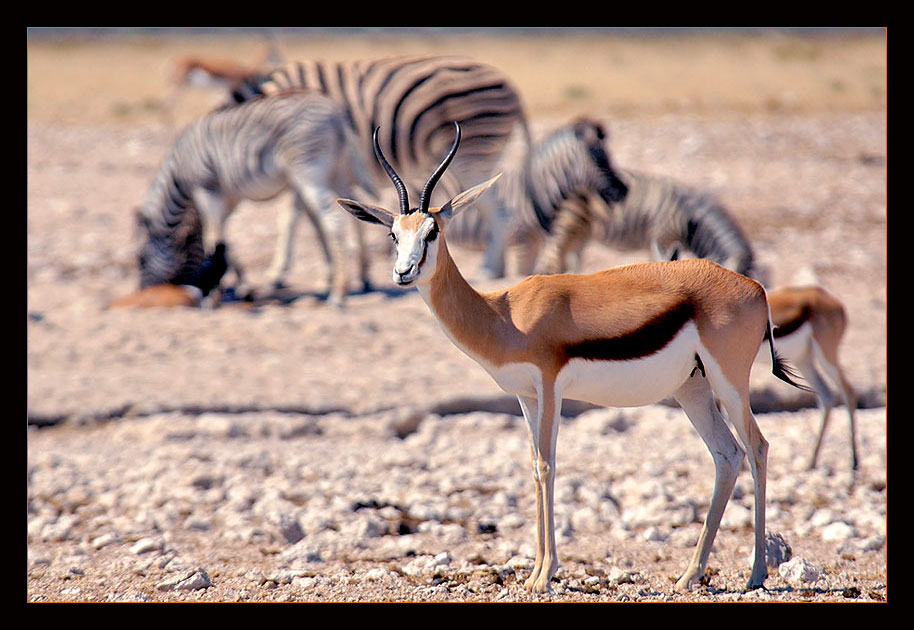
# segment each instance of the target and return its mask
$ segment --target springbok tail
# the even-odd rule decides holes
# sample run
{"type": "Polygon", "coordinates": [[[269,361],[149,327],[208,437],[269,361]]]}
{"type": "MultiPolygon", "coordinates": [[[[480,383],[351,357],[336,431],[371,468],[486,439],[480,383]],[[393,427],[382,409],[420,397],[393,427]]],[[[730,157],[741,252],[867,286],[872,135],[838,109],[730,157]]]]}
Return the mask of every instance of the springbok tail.
{"type": "Polygon", "coordinates": [[[767,325],[764,339],[768,339],[772,358],[772,371],[773,375],[790,385],[804,391],[810,392],[814,392],[813,388],[797,383],[794,379],[800,380],[793,368],[780,356],[775,348],[773,338],[770,320],[767,325]]]}

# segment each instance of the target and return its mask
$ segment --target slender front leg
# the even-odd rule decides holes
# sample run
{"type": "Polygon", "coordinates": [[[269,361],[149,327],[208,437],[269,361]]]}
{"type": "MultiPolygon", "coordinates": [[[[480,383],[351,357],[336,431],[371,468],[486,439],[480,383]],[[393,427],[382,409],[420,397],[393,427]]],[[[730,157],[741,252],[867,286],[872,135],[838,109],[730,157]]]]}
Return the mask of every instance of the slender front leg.
{"type": "Polygon", "coordinates": [[[540,417],[539,413],[540,407],[537,398],[517,396],[527,425],[530,444],[530,458],[535,491],[536,509],[536,536],[537,546],[533,571],[525,583],[525,588],[530,589],[538,576],[543,563],[544,553],[543,540],[544,542],[543,497],[542,489],[539,480],[539,473],[537,463],[539,448],[538,444],[540,417]]]}
{"type": "Polygon", "coordinates": [[[370,257],[368,244],[364,234],[362,221],[354,220],[349,223],[354,228],[358,251],[359,271],[363,292],[370,292],[372,288],[370,277],[370,257]]]}
{"type": "Polygon", "coordinates": [[[554,507],[555,450],[560,409],[559,401],[554,391],[552,384],[543,386],[543,390],[536,401],[530,398],[519,398],[530,431],[531,447],[531,460],[536,492],[537,514],[537,554],[533,571],[525,583],[525,588],[534,592],[551,592],[550,580],[558,568],[558,564],[555,540],[554,507]]]}

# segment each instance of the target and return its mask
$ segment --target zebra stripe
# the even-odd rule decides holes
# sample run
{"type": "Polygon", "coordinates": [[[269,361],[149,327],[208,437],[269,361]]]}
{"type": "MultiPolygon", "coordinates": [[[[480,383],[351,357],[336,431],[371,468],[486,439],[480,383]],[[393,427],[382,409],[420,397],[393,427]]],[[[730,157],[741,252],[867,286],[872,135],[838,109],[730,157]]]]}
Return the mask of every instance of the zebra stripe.
{"type": "Polygon", "coordinates": [[[321,92],[342,106],[351,127],[357,133],[366,159],[383,190],[386,177],[374,158],[372,135],[375,129],[380,128],[379,140],[385,155],[413,192],[421,188],[424,174],[434,168],[452,140],[454,122],[459,122],[463,136],[460,153],[448,171],[437,194],[443,199],[492,176],[497,171],[509,145],[521,141],[524,152],[529,144],[529,132],[521,99],[507,78],[495,68],[471,59],[452,56],[406,56],[369,60],[331,62],[312,60],[287,63],[264,77],[255,77],[233,93],[235,101],[243,101],[256,94],[272,94],[291,88],[302,88],[321,92]]]}
{"type": "MultiPolygon", "coordinates": [[[[670,259],[682,248],[698,257],[710,259],[737,272],[759,279],[753,250],[741,228],[721,203],[709,194],[686,186],[671,179],[619,168],[613,171],[605,148],[606,134],[598,122],[583,118],[558,129],[531,148],[520,170],[509,173],[500,189],[508,213],[490,227],[501,235],[490,239],[487,257],[503,259],[507,244],[519,244],[519,273],[559,273],[577,268],[569,259],[579,259],[584,246],[592,239],[619,250],[650,250],[655,259],[670,259]],[[628,190],[623,200],[612,197],[613,187],[620,187],[628,190]]],[[[464,244],[479,245],[485,234],[486,226],[477,225],[459,236],[464,244]]]]}
{"type": "Polygon", "coordinates": [[[761,280],[762,272],[757,266],[753,249],[741,227],[723,205],[713,195],[668,178],[620,168],[619,176],[628,186],[629,194],[620,204],[608,205],[592,197],[585,204],[567,204],[556,219],[544,249],[541,271],[554,273],[566,270],[567,264],[563,258],[570,252],[579,254],[589,237],[607,246],[624,251],[650,249],[653,258],[663,260],[677,257],[681,248],[696,257],[710,259],[736,272],[761,280]]]}
{"type": "MultiPolygon", "coordinates": [[[[328,240],[320,242],[334,275],[331,299],[341,300],[346,288],[343,216],[335,209],[337,196],[351,196],[356,185],[374,195],[374,184],[340,107],[319,94],[298,91],[260,97],[241,104],[221,108],[193,122],[179,135],[168,156],[164,159],[150,187],[139,215],[143,243],[140,254],[141,287],[164,283],[187,284],[201,272],[207,254],[213,252],[217,243],[224,243],[224,222],[241,200],[268,200],[290,188],[294,193],[294,202],[281,216],[279,241],[268,277],[275,285],[281,285],[289,265],[292,236],[299,214],[306,212],[320,235],[328,240]]],[[[367,260],[362,252],[363,280],[367,280],[367,260]]],[[[228,262],[240,280],[242,275],[237,263],[228,262]]]]}
{"type": "Polygon", "coordinates": [[[617,204],[627,195],[627,189],[616,173],[605,147],[606,133],[602,125],[586,118],[582,118],[553,132],[527,152],[522,163],[508,172],[495,190],[503,213],[488,221],[484,218],[454,229],[448,228],[449,239],[465,245],[480,245],[487,239],[486,259],[488,268],[504,270],[505,249],[509,243],[522,244],[521,272],[525,274],[531,272],[539,242],[552,227],[557,216],[562,216],[561,208],[570,203],[582,204],[588,196],[595,195],[608,204],[617,204]]]}

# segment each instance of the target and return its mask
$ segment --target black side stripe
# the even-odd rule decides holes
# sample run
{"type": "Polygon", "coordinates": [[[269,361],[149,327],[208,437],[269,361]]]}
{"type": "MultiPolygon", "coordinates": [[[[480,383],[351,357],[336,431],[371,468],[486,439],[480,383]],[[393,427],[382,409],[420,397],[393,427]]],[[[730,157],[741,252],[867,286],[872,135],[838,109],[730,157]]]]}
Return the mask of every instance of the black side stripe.
{"type": "Polygon", "coordinates": [[[777,325],[773,330],[773,336],[775,339],[788,336],[798,330],[810,317],[810,313],[809,308],[804,306],[799,315],[795,318],[789,321],[777,325]]]}
{"type": "Polygon", "coordinates": [[[651,355],[663,349],[694,315],[693,305],[689,302],[682,302],[648,321],[636,331],[617,337],[588,340],[566,346],[565,353],[569,359],[578,358],[602,361],[618,361],[636,359],[651,355]]]}

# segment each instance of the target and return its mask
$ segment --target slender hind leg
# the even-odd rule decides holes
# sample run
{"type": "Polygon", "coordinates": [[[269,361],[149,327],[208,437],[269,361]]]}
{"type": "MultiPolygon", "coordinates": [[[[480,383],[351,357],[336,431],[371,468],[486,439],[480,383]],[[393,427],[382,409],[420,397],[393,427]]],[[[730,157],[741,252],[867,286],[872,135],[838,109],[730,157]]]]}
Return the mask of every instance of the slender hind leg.
{"type": "Polygon", "coordinates": [[[794,359],[794,365],[803,377],[813,388],[820,408],[822,412],[819,430],[813,451],[807,465],[807,469],[811,470],[815,468],[825,432],[829,423],[831,412],[835,403],[835,396],[831,389],[815,367],[812,357],[808,353],[803,356],[794,359]]]}
{"type": "Polygon", "coordinates": [[[749,366],[746,367],[744,378],[727,379],[717,367],[706,360],[704,364],[708,370],[709,379],[744,447],[754,482],[755,534],[755,549],[752,571],[746,587],[750,590],[762,587],[767,576],[765,515],[766,509],[766,489],[768,444],[757,425],[749,404],[749,366]]]}
{"type": "Polygon", "coordinates": [[[858,462],[855,413],[857,402],[856,393],[844,374],[837,360],[837,356],[826,356],[820,346],[816,344],[816,356],[828,376],[840,389],[848,411],[849,421],[852,467],[855,471],[858,467],[858,462]]]}
{"type": "Polygon", "coordinates": [[[709,509],[703,525],[699,540],[687,569],[675,586],[677,591],[687,591],[704,576],[710,552],[723,514],[737,479],[739,467],[743,457],[743,452],[731,433],[717,407],[708,380],[696,373],[686,381],[674,395],[710,452],[715,464],[715,482],[709,509]]]}

